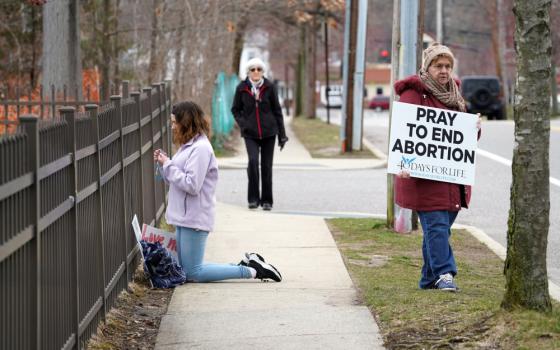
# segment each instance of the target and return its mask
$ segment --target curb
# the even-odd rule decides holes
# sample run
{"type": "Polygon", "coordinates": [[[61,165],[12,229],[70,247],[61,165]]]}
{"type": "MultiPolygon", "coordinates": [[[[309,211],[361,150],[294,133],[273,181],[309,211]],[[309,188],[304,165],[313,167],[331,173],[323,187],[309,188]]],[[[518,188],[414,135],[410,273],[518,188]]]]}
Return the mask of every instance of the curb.
{"type": "MultiPolygon", "coordinates": [[[[489,236],[483,231],[473,226],[458,224],[454,224],[453,227],[460,229],[464,229],[468,232],[480,242],[485,245],[503,261],[505,261],[507,254],[506,248],[489,236]]],[[[387,156],[370,142],[364,138],[362,143],[377,157],[384,160],[386,165],[387,156]]],[[[550,296],[557,301],[560,301],[560,287],[550,279],[548,279],[549,291],[550,296]]],[[[374,215],[376,217],[381,217],[382,215],[374,215]]],[[[386,216],[382,217],[386,219],[386,216]]]]}
{"type": "MultiPolygon", "coordinates": [[[[473,226],[461,224],[455,224],[451,227],[458,229],[463,229],[473,236],[481,243],[485,245],[503,261],[505,260],[507,253],[506,248],[489,236],[483,231],[473,226]]],[[[311,212],[294,212],[286,211],[284,212],[276,212],[279,214],[301,215],[308,216],[321,216],[326,219],[330,218],[341,217],[368,218],[366,217],[381,219],[386,219],[386,214],[349,213],[351,212],[341,213],[319,212],[315,213],[311,212]]],[[[549,289],[549,293],[552,298],[560,302],[560,287],[549,278],[548,281],[549,289]]]]}
{"type": "Polygon", "coordinates": [[[385,161],[385,165],[386,165],[387,157],[385,153],[379,149],[368,140],[365,138],[363,138],[362,141],[363,145],[371,151],[375,157],[379,158],[381,160],[385,161]]]}
{"type": "MultiPolygon", "coordinates": [[[[467,231],[478,240],[485,245],[499,257],[503,261],[505,260],[507,253],[506,248],[489,236],[483,231],[473,226],[458,224],[452,226],[459,229],[464,229],[467,231]]],[[[560,286],[556,285],[549,277],[548,281],[549,289],[549,293],[551,297],[557,301],[560,301],[560,286]]]]}

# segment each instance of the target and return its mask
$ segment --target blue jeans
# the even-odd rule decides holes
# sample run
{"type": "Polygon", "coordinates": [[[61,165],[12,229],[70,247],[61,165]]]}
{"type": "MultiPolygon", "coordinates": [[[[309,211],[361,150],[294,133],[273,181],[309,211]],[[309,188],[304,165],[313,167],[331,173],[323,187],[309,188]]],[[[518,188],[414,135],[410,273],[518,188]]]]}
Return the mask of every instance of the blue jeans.
{"type": "Polygon", "coordinates": [[[454,276],[458,273],[452,249],[449,243],[451,233],[450,229],[458,213],[459,212],[447,211],[443,210],[441,211],[418,211],[418,215],[423,229],[423,239],[422,250],[424,263],[421,272],[421,278],[419,282],[419,287],[424,289],[433,287],[433,284],[439,279],[439,275],[450,273],[454,276]]]}
{"type": "Polygon", "coordinates": [[[190,228],[177,226],[176,229],[179,263],[182,267],[186,275],[188,282],[208,282],[232,279],[247,279],[252,278],[251,272],[247,267],[229,264],[203,264],[206,241],[209,233],[205,231],[198,231],[190,228]]]}

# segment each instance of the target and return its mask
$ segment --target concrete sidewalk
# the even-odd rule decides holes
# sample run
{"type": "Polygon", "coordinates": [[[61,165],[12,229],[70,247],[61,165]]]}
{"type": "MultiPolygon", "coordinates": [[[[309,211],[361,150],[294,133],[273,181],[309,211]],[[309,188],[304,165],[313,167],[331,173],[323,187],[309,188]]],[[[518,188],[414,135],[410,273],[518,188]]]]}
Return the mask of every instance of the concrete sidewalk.
{"type": "MultiPolygon", "coordinates": [[[[386,158],[384,153],[376,149],[371,143],[364,139],[363,142],[364,147],[368,148],[378,158],[362,159],[324,158],[312,158],[310,154],[304,146],[299,142],[290,127],[292,117],[285,117],[286,131],[289,140],[282,152],[277,148],[274,155],[274,169],[281,169],[316,170],[330,170],[328,169],[347,170],[366,169],[381,168],[386,166],[386,158]]],[[[226,157],[218,159],[219,169],[245,169],[247,166],[247,156],[244,144],[242,140],[238,145],[237,153],[235,157],[226,157]]]]}
{"type": "MultiPolygon", "coordinates": [[[[246,349],[250,346],[261,349],[383,349],[383,342],[377,325],[368,308],[362,305],[331,234],[323,218],[282,214],[254,210],[218,203],[216,210],[216,226],[208,240],[205,261],[212,262],[237,263],[245,252],[258,252],[269,262],[276,266],[282,274],[284,280],[279,283],[263,283],[257,280],[240,280],[201,284],[187,284],[176,288],[167,312],[162,321],[155,349],[246,349]]],[[[383,166],[383,160],[353,159],[317,160],[312,158],[287,126],[289,141],[283,152],[275,152],[275,168],[320,169],[357,169],[383,166]]],[[[247,167],[244,149],[237,157],[219,159],[219,167],[247,167]]]]}
{"type": "Polygon", "coordinates": [[[359,305],[358,296],[337,248],[323,218],[283,215],[219,204],[216,229],[210,236],[207,247],[206,260],[212,262],[238,262],[245,251],[260,253],[282,273],[283,281],[279,283],[263,283],[257,280],[244,280],[202,284],[187,284],[176,288],[167,312],[162,321],[155,349],[246,349],[250,346],[261,349],[383,349],[382,341],[375,321],[367,307],[359,305]]]}

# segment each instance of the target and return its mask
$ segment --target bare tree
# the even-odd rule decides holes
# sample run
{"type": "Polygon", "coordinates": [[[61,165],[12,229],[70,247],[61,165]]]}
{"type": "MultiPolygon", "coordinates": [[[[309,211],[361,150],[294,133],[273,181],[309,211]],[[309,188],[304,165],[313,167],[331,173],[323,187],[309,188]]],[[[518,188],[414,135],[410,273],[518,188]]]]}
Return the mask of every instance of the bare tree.
{"type": "Polygon", "coordinates": [[[110,22],[112,15],[111,0],[103,0],[103,10],[101,14],[102,22],[102,27],[100,45],[100,55],[96,62],[100,66],[101,76],[101,97],[104,101],[108,101],[111,94],[110,88],[111,80],[111,63],[112,59],[111,48],[111,43],[109,33],[111,29],[110,22]]]}
{"type": "Polygon", "coordinates": [[[514,10],[516,22],[515,45],[517,56],[517,77],[516,81],[514,111],[516,145],[514,149],[512,168],[511,203],[509,215],[507,256],[504,271],[506,278],[506,291],[502,304],[504,308],[511,309],[519,306],[540,311],[551,311],[551,303],[548,290],[548,280],[546,262],[547,240],[549,225],[550,195],[549,191],[550,83],[551,65],[550,0],[531,1],[527,0],[514,0],[514,10]]]}
{"type": "MultiPolygon", "coordinates": [[[[177,32],[178,41],[179,45],[175,49],[175,60],[174,65],[175,63],[174,74],[174,86],[176,87],[173,91],[175,101],[179,99],[181,90],[179,88],[182,78],[182,68],[184,47],[183,42],[184,44],[185,31],[181,29],[178,29],[177,32]]],[[[187,18],[187,9],[184,5],[181,10],[181,16],[185,21],[187,18]]]]}
{"type": "Polygon", "coordinates": [[[58,87],[65,85],[69,87],[69,96],[77,99],[81,99],[82,91],[81,57],[80,56],[78,2],[70,0],[52,0],[43,5],[43,75],[42,77],[43,85],[49,86],[52,84],[58,87]]]}
{"type": "Polygon", "coordinates": [[[159,64],[157,58],[157,44],[159,33],[159,24],[160,8],[161,0],[152,0],[152,22],[150,42],[150,58],[148,70],[148,81],[151,82],[155,79],[157,72],[159,64]]]}
{"type": "MultiPolygon", "coordinates": [[[[558,93],[557,78],[557,71],[556,67],[560,60],[560,51],[557,46],[560,45],[560,16],[558,15],[556,16],[551,16],[551,28],[555,28],[551,31],[552,33],[552,61],[551,84],[552,110],[552,114],[556,115],[560,114],[557,97],[558,93]]],[[[560,0],[556,0],[552,2],[551,13],[560,14],[560,0]]]]}

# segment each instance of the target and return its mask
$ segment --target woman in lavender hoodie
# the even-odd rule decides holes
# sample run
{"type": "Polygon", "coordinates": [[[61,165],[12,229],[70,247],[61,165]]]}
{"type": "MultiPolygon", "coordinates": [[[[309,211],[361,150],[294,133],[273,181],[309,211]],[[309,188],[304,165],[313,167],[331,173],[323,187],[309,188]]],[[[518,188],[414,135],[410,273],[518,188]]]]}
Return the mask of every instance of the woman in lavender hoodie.
{"type": "Polygon", "coordinates": [[[169,192],[166,219],[168,223],[176,227],[179,262],[186,274],[188,282],[209,282],[230,279],[271,279],[280,283],[282,277],[274,266],[267,264],[261,256],[255,253],[245,254],[245,258],[237,265],[231,264],[203,264],[206,241],[209,233],[214,228],[215,192],[218,176],[217,162],[211,145],[208,139],[209,131],[209,124],[199,106],[193,102],[185,101],[173,106],[171,118],[174,144],[179,148],[171,159],[161,150],[154,151],[154,159],[161,167],[161,175],[169,185],[169,192]]]}

